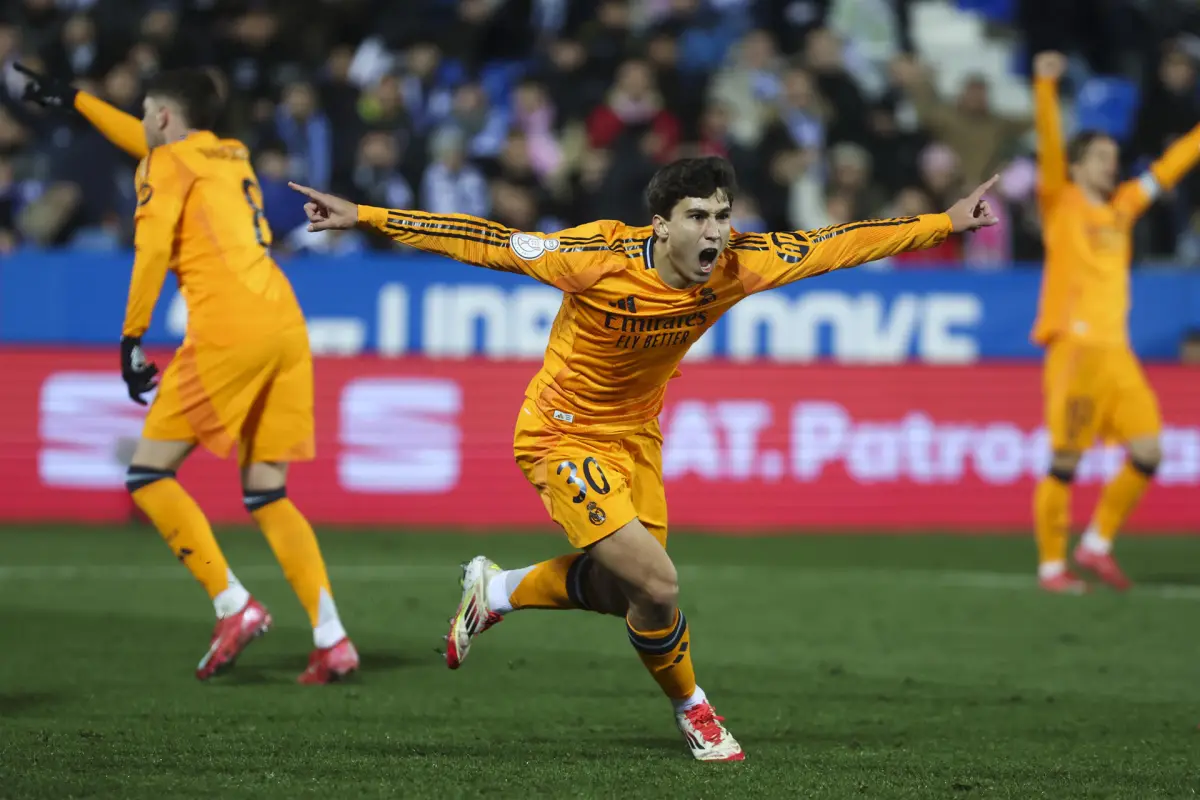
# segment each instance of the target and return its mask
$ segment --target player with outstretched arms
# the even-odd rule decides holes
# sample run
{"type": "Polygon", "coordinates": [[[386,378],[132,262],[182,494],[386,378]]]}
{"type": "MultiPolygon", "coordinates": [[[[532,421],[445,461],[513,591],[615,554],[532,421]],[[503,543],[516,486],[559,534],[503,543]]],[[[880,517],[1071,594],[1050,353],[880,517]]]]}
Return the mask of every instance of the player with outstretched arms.
{"type": "Polygon", "coordinates": [[[1039,558],[1039,586],[1054,593],[1082,593],[1088,586],[1067,567],[1072,483],[1079,461],[1098,436],[1124,445],[1129,460],[1104,488],[1090,524],[1074,552],[1075,563],[1119,591],[1131,585],[1111,554],[1113,538],[1142,497],[1159,466],[1162,422],[1157,399],[1128,341],[1132,228],[1161,192],[1168,191],[1200,160],[1200,125],[1178,140],[1138,178],[1118,183],[1119,145],[1108,134],[1082,130],[1064,147],[1056,83],[1067,68],[1064,55],[1047,51],[1034,57],[1035,114],[1045,261],[1039,307],[1031,339],[1045,350],[1043,381],[1044,411],[1052,449],[1050,468],[1036,488],[1033,506],[1039,558]]]}
{"type": "Polygon", "coordinates": [[[356,671],[360,660],[339,619],[323,558],[311,525],[286,496],[288,464],[314,457],[313,367],[305,320],[287,277],[270,256],[271,234],[261,207],[261,194],[246,146],[212,133],[221,105],[220,90],[211,73],[201,70],[166,71],[148,82],[141,122],[92,96],[19,67],[30,79],[24,97],[48,107],[74,108],[84,114],[107,138],[140,160],[136,173],[135,255],[120,348],[122,374],[132,400],[146,406],[144,395],[156,387],[157,366],[146,362],[141,343],[168,272],[175,273],[188,310],[187,334],[159,383],[125,481],[134,501],[212,598],[217,620],[208,650],[195,673],[203,681],[231,667],[244,648],[272,625],[272,617],[233,574],[200,507],[175,479],[176,471],[199,443],[222,459],[238,449],[245,506],[262,530],[313,624],[314,647],[300,683],[324,684],[356,671]]]}
{"type": "Polygon", "coordinates": [[[905,251],[935,246],[952,233],[996,224],[983,196],[987,183],[943,214],[860,222],[805,232],[739,234],[731,230],[731,205],[736,192],[733,168],[719,157],[676,161],[657,172],[646,191],[653,224],[644,227],[603,220],[549,235],[521,232],[471,216],[368,207],[293,184],[305,197],[310,230],[364,228],[380,231],[398,242],[477,266],[527,275],[563,291],[562,304],[551,330],[543,365],[531,381],[517,415],[514,437],[515,460],[577,552],[515,570],[504,570],[482,555],[464,565],[461,599],[447,637],[446,661],[451,669],[461,666],[474,638],[517,609],[583,609],[625,618],[630,643],[674,706],[677,724],[695,758],[706,761],[742,760],[742,750],[695,682],[688,624],[677,604],[679,589],[675,567],[666,552],[668,524],[662,469],[662,438],[657,419],[667,385],[690,346],[738,301],[750,294],[905,251]]]}

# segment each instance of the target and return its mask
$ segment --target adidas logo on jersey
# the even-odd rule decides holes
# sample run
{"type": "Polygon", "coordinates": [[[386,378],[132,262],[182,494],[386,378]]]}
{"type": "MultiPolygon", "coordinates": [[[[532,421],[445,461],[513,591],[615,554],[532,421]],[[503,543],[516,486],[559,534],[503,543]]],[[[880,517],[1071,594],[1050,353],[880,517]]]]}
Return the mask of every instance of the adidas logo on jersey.
{"type": "Polygon", "coordinates": [[[637,313],[636,302],[635,296],[630,295],[625,298],[609,303],[609,307],[614,307],[624,311],[635,314],[637,313]]]}

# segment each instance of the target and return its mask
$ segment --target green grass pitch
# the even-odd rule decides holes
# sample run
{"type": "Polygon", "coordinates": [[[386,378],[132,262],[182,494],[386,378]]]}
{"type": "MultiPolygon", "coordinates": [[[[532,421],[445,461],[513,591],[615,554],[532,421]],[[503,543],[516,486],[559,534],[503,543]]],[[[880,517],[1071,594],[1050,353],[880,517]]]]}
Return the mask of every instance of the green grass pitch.
{"type": "Polygon", "coordinates": [[[1200,793],[1200,580],[1200,538],[1128,538],[1119,550],[1138,587],[1124,597],[1103,590],[1082,598],[1044,596],[1034,590],[1028,537],[822,536],[751,538],[675,535],[671,543],[691,627],[698,679],[749,754],[741,765],[702,765],[689,759],[668,707],[627,643],[620,621],[579,612],[523,611],[481,637],[464,669],[451,673],[435,653],[456,600],[459,561],[483,551],[504,565],[519,565],[563,551],[557,536],[322,533],[341,613],[363,656],[363,672],[352,683],[329,687],[294,686],[312,643],[304,616],[259,535],[238,529],[220,534],[234,569],[277,618],[273,633],[251,646],[233,672],[204,686],[191,673],[207,644],[212,612],[204,595],[150,529],[30,527],[0,529],[0,798],[590,797],[715,798],[1176,798],[1200,793]]]}

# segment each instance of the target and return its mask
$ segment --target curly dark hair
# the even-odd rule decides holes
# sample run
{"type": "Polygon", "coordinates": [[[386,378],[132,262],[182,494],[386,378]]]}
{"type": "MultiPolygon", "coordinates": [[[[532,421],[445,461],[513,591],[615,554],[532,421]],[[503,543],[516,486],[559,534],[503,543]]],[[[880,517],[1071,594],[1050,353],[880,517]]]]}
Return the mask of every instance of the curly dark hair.
{"type": "Polygon", "coordinates": [[[723,158],[714,156],[677,160],[659,169],[649,183],[645,193],[646,203],[651,214],[669,218],[674,207],[682,200],[689,197],[708,198],[720,190],[732,204],[737,192],[737,187],[735,171],[731,163],[723,158]]]}
{"type": "Polygon", "coordinates": [[[171,100],[178,104],[189,128],[199,130],[211,130],[215,128],[221,115],[223,104],[223,92],[212,72],[205,69],[179,69],[161,72],[147,81],[145,96],[171,100]]]}
{"type": "Polygon", "coordinates": [[[1090,129],[1078,132],[1070,140],[1067,146],[1067,154],[1068,164],[1074,165],[1082,161],[1093,143],[1102,140],[1112,140],[1111,136],[1103,131],[1090,129]]]}

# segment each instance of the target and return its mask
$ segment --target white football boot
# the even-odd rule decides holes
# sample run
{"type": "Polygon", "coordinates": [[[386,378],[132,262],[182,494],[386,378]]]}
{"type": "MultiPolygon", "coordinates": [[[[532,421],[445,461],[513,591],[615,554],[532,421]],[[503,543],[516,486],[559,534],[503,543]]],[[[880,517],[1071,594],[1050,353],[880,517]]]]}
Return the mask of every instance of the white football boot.
{"type": "Polygon", "coordinates": [[[500,567],[485,556],[477,556],[462,566],[463,572],[461,581],[462,591],[461,599],[455,614],[450,621],[450,630],[446,637],[446,662],[449,669],[457,669],[466,658],[473,639],[503,619],[503,615],[489,610],[487,598],[488,581],[497,573],[501,571],[500,567]]]}
{"type": "Polygon", "coordinates": [[[686,710],[677,712],[676,719],[677,725],[688,744],[694,759],[707,762],[740,761],[744,760],[744,754],[740,745],[722,724],[723,718],[716,715],[712,706],[706,701],[686,710]]]}

